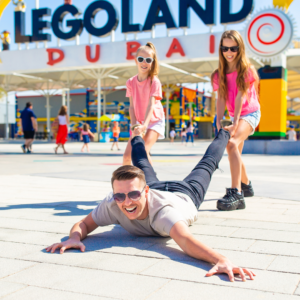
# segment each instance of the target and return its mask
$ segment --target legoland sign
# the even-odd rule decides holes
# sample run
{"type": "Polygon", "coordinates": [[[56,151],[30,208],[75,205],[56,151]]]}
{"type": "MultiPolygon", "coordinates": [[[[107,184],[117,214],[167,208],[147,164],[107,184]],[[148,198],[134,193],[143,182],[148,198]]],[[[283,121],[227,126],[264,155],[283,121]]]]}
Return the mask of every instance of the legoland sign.
{"type": "MultiPolygon", "coordinates": [[[[32,35],[25,35],[25,11],[15,11],[15,43],[21,43],[51,41],[51,35],[42,31],[51,28],[57,38],[65,40],[70,40],[74,39],[81,34],[84,28],[93,36],[104,37],[108,35],[119,26],[119,19],[117,9],[108,1],[100,0],[95,1],[88,5],[81,18],[82,13],[76,6],[68,4],[63,5],[59,7],[52,13],[50,8],[33,9],[31,13],[32,31],[32,35]],[[107,14],[107,21],[105,25],[101,27],[95,27],[95,17],[99,11],[105,11],[107,14]],[[66,21],[66,25],[71,29],[68,31],[63,31],[63,25],[64,17],[69,14],[73,15],[74,19],[66,21]],[[43,17],[52,17],[51,22],[44,20],[43,17]]],[[[195,0],[178,0],[178,26],[175,22],[167,0],[152,0],[145,20],[143,24],[134,24],[132,20],[134,9],[132,0],[121,0],[121,32],[125,34],[149,31],[157,24],[166,24],[167,29],[186,28],[190,28],[190,12],[191,10],[202,20],[205,25],[210,26],[216,25],[216,0],[205,0],[205,9],[195,0]]],[[[231,0],[222,0],[220,6],[220,20],[221,24],[237,23],[244,21],[253,9],[253,0],[244,0],[240,11],[236,13],[231,13],[231,0]]]]}

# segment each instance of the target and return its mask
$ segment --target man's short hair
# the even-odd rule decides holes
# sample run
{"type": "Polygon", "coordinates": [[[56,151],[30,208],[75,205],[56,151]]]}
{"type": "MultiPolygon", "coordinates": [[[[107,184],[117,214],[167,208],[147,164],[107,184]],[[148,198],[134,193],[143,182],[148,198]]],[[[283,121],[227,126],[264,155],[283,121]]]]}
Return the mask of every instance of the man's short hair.
{"type": "Polygon", "coordinates": [[[26,108],[28,108],[32,106],[32,103],[31,102],[27,102],[26,104],[26,108]]]}
{"type": "Polygon", "coordinates": [[[111,181],[112,187],[115,180],[121,181],[130,180],[136,178],[138,178],[145,183],[146,183],[145,175],[143,171],[140,169],[134,166],[128,165],[127,165],[120,167],[114,171],[112,176],[111,181]]]}

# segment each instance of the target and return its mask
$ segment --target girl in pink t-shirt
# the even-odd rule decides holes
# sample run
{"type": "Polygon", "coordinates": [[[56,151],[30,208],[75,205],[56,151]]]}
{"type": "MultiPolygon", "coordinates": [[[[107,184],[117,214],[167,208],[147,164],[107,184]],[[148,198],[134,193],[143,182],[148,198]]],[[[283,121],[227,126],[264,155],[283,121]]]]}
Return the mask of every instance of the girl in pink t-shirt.
{"type": "Polygon", "coordinates": [[[259,79],[255,69],[246,56],[244,42],[240,34],[234,30],[230,30],[224,32],[221,38],[219,53],[219,65],[218,69],[214,71],[211,77],[214,91],[218,91],[217,110],[217,127],[220,131],[222,120],[224,115],[226,104],[232,124],[223,128],[230,132],[231,137],[227,146],[227,150],[230,164],[231,176],[232,180],[231,187],[226,189],[226,193],[223,198],[218,200],[217,207],[220,210],[226,210],[245,209],[245,204],[244,197],[250,197],[254,195],[253,189],[247,175],[244,163],[242,162],[241,155],[244,144],[249,135],[253,134],[260,121],[260,105],[258,99],[258,89],[259,79]]]}
{"type": "MultiPolygon", "coordinates": [[[[144,134],[145,147],[150,163],[153,164],[149,155],[150,150],[157,140],[158,139],[164,139],[165,125],[165,120],[163,108],[160,100],[162,99],[162,91],[161,84],[157,76],[158,74],[158,63],[155,46],[149,42],[145,46],[141,46],[137,51],[135,60],[138,70],[138,74],[129,79],[126,84],[127,88],[126,97],[130,97],[130,108],[129,110],[131,122],[131,126],[139,125],[135,132],[138,134],[144,134]]],[[[123,158],[123,165],[131,165],[131,139],[130,137],[123,158]]]]}

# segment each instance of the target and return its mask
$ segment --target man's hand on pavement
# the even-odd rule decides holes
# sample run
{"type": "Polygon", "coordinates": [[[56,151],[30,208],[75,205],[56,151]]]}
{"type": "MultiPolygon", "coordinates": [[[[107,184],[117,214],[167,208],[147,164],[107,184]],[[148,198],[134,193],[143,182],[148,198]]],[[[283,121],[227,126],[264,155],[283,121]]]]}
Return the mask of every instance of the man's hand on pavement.
{"type": "Polygon", "coordinates": [[[67,241],[59,243],[54,244],[46,248],[46,251],[49,252],[54,253],[56,249],[59,249],[60,247],[60,254],[63,254],[66,249],[74,248],[76,249],[80,249],[82,253],[83,252],[85,251],[85,246],[82,242],[77,239],[68,239],[67,241]]]}
{"type": "Polygon", "coordinates": [[[206,277],[209,277],[216,274],[226,273],[229,277],[229,279],[232,283],[234,280],[234,274],[238,274],[240,275],[242,280],[246,282],[246,273],[252,281],[253,279],[254,281],[254,276],[256,276],[252,271],[245,268],[241,268],[236,266],[230,262],[227,258],[224,258],[217,263],[206,275],[206,277]]]}

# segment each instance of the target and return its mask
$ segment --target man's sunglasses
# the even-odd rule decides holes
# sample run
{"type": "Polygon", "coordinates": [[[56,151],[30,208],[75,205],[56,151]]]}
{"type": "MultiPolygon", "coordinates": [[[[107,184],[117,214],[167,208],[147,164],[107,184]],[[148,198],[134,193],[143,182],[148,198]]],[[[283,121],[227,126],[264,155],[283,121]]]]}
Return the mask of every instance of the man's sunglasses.
{"type": "Polygon", "coordinates": [[[152,63],[154,59],[150,57],[145,58],[140,56],[138,58],[137,56],[137,61],[140,63],[144,62],[145,60],[147,64],[151,64],[152,63]]]}
{"type": "Polygon", "coordinates": [[[220,46],[220,47],[222,51],[222,52],[226,52],[230,49],[231,52],[237,52],[239,48],[239,46],[229,47],[224,46],[220,46]]]}
{"type": "Polygon", "coordinates": [[[145,185],[142,191],[132,191],[126,194],[127,193],[119,193],[113,194],[113,197],[116,202],[121,203],[125,201],[126,197],[127,194],[130,200],[131,199],[133,201],[139,201],[144,190],[147,185],[145,185]]]}

